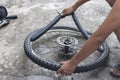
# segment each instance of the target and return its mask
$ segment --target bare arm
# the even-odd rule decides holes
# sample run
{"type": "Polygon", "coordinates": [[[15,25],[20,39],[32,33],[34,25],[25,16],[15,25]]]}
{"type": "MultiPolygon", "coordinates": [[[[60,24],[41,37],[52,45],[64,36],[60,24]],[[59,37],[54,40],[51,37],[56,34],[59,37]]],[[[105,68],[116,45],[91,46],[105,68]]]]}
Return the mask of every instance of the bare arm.
{"type": "Polygon", "coordinates": [[[120,28],[120,14],[119,16],[120,12],[120,7],[119,3],[120,5],[120,0],[116,0],[116,2],[114,4],[112,9],[110,13],[107,17],[103,23],[96,32],[95,31],[87,41],[80,51],[74,56],[73,55],[72,59],[65,62],[64,61],[62,66],[58,71],[58,73],[61,73],[67,75],[71,75],[73,71],[74,71],[76,67],[80,62],[91,54],[97,49],[98,49],[98,48],[105,40],[111,33],[120,28]]]}
{"type": "Polygon", "coordinates": [[[79,1],[75,2],[76,3],[71,6],[63,10],[62,13],[63,16],[69,15],[74,12],[77,8],[86,2],[90,0],[77,0],[79,1]]]}
{"type": "Polygon", "coordinates": [[[86,2],[90,0],[79,0],[73,5],[72,6],[74,9],[75,10],[80,6],[86,2]]]}
{"type": "Polygon", "coordinates": [[[74,56],[71,60],[75,65],[76,65],[85,58],[95,51],[104,41],[111,33],[120,28],[120,7],[119,3],[120,5],[120,0],[116,0],[115,4],[114,4],[112,9],[110,13],[107,17],[106,19],[97,31],[95,32],[94,33],[87,41],[83,47],[79,52],[79,53],[74,56]]]}

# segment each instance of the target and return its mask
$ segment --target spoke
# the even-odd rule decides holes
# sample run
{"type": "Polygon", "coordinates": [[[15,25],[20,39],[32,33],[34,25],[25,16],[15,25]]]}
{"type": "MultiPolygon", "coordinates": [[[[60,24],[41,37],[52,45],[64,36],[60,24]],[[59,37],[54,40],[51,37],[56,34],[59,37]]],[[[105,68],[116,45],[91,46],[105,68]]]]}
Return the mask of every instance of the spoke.
{"type": "MultiPolygon", "coordinates": [[[[53,31],[49,32],[42,36],[38,41],[34,42],[33,47],[33,49],[37,56],[42,60],[52,62],[57,62],[69,60],[72,56],[78,52],[79,52],[79,51],[84,44],[86,40],[78,33],[65,31],[53,31]],[[69,47],[71,51],[68,51],[68,53],[63,52],[62,53],[61,48],[65,48],[63,46],[65,45],[60,45],[57,41],[58,38],[62,36],[70,36],[72,41],[74,41],[74,39],[74,38],[77,39],[78,40],[78,44],[76,44],[73,46],[69,46],[69,47]],[[75,37],[73,38],[71,37],[75,37]]],[[[85,61],[82,61],[80,65],[83,64],[85,64],[89,62],[87,61],[91,62],[94,61],[96,57],[95,58],[92,56],[97,56],[94,54],[92,55],[84,60],[85,61]]],[[[71,43],[70,41],[69,44],[71,43]]]]}

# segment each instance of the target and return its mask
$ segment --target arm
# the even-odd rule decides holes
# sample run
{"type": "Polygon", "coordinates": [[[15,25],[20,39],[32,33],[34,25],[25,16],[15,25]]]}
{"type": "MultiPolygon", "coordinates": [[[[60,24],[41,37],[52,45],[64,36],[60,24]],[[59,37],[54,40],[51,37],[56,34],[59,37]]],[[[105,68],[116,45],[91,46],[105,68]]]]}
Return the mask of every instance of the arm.
{"type": "Polygon", "coordinates": [[[72,6],[75,11],[79,6],[80,6],[86,2],[90,0],[79,0],[73,5],[72,6]]]}
{"type": "Polygon", "coordinates": [[[80,53],[76,54],[71,60],[73,64],[74,62],[74,65],[76,65],[81,61],[92,53],[97,49],[98,49],[99,45],[100,47],[101,45],[110,34],[116,30],[120,28],[120,14],[119,16],[120,12],[120,7],[119,3],[120,5],[120,0],[116,0],[116,1],[110,13],[107,17],[103,23],[97,31],[92,34],[94,35],[91,35],[91,36],[87,41],[83,47],[79,52],[80,53]]]}
{"type": "Polygon", "coordinates": [[[120,14],[119,16],[120,12],[120,7],[119,3],[120,5],[120,0],[116,0],[116,2],[114,4],[112,9],[110,13],[107,17],[103,23],[96,32],[95,31],[87,41],[80,51],[75,55],[72,57],[72,59],[65,62],[64,61],[62,66],[58,71],[58,73],[61,73],[67,75],[71,75],[73,71],[74,71],[76,67],[80,62],[91,54],[97,49],[98,49],[98,48],[105,40],[111,33],[120,28],[120,14]]]}
{"type": "Polygon", "coordinates": [[[77,8],[86,2],[90,0],[77,0],[79,1],[75,2],[76,3],[71,6],[63,10],[62,13],[63,16],[69,15],[74,12],[77,8]]]}

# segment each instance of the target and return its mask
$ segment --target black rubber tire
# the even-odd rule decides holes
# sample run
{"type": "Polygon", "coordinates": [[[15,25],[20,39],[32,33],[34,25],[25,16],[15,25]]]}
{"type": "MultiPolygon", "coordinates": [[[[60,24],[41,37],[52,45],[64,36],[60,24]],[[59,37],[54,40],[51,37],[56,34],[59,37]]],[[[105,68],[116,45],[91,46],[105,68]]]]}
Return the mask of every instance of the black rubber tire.
{"type": "Polygon", "coordinates": [[[1,20],[7,17],[8,13],[6,8],[4,6],[0,6],[0,20],[1,20]]]}
{"type": "MultiPolygon", "coordinates": [[[[40,59],[35,55],[33,50],[32,49],[32,45],[31,47],[32,41],[31,39],[33,35],[35,35],[38,30],[35,31],[31,32],[26,38],[24,42],[24,49],[26,54],[32,61],[40,66],[48,69],[53,71],[57,71],[61,66],[59,63],[52,63],[44,61],[40,59]]],[[[104,65],[104,63],[105,65],[109,56],[109,49],[106,43],[104,42],[102,45],[104,49],[101,53],[102,53],[100,57],[96,60],[93,62],[92,63],[81,66],[77,66],[74,72],[75,73],[85,72],[93,70],[99,67],[104,65]]],[[[79,32],[79,30],[75,29],[75,28],[63,26],[64,27],[58,26],[51,29],[64,29],[71,30],[79,32]]],[[[89,31],[88,34],[90,34],[89,31]]]]}

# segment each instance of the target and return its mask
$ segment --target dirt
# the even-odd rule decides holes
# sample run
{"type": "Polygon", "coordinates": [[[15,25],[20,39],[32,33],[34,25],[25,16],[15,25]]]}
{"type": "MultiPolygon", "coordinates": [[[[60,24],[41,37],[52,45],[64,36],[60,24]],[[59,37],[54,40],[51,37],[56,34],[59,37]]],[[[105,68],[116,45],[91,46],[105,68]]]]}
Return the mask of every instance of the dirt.
{"type": "MultiPolygon", "coordinates": [[[[52,2],[49,0],[1,0],[0,5],[2,5],[6,7],[8,11],[9,15],[16,15],[19,17],[18,18],[14,20],[10,20],[10,24],[2,28],[0,28],[0,53],[1,51],[0,58],[0,80],[49,80],[71,80],[71,77],[75,80],[120,80],[118,79],[112,78],[109,74],[111,67],[119,62],[120,62],[120,48],[119,43],[116,37],[113,32],[106,40],[109,46],[110,50],[110,54],[109,59],[106,66],[96,70],[84,73],[74,74],[72,76],[58,76],[55,74],[56,72],[48,70],[39,66],[35,64],[31,61],[29,59],[25,54],[23,45],[24,43],[25,37],[31,32],[39,28],[46,26],[54,17],[58,15],[57,11],[58,12],[60,12],[65,8],[73,4],[76,1],[70,0],[52,0],[52,2]]],[[[75,13],[76,13],[81,23],[84,27],[85,29],[90,31],[93,32],[100,26],[108,14],[111,9],[107,3],[103,0],[92,0],[78,8],[75,13]]],[[[75,26],[71,18],[72,17],[66,17],[65,19],[61,20],[62,21],[56,25],[69,25],[74,27],[75,26]]]]}

